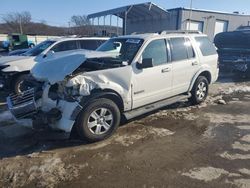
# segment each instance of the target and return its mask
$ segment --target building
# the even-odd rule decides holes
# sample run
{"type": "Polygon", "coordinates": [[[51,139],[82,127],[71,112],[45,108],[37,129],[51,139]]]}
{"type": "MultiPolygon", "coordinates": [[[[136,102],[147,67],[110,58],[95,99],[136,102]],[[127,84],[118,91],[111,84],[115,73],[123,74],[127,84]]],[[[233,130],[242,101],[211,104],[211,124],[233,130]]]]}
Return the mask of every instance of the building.
{"type": "MultiPolygon", "coordinates": [[[[115,16],[118,18],[122,19],[123,27],[123,34],[130,34],[134,32],[142,33],[149,32],[158,32],[164,30],[198,30],[208,35],[211,40],[213,40],[214,36],[218,33],[226,31],[231,31],[235,30],[241,26],[250,26],[250,15],[245,15],[238,12],[230,13],[215,11],[197,9],[183,8],[165,9],[151,2],[150,2],[140,4],[130,5],[114,9],[104,11],[88,15],[88,18],[94,23],[95,19],[98,19],[98,25],[100,19],[104,17],[104,26],[105,24],[105,20],[107,16],[110,16],[110,26],[112,21],[111,17],[115,16]]],[[[117,22],[117,28],[118,26],[118,20],[117,22]]]]}

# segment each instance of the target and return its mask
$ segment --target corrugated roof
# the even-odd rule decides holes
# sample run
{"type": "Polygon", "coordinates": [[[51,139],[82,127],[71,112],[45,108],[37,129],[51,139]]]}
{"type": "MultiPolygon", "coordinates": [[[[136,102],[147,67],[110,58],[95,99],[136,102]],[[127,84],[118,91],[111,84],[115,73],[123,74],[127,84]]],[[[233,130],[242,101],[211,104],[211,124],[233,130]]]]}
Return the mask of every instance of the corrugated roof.
{"type": "MultiPolygon", "coordinates": [[[[250,16],[250,15],[246,14],[240,14],[239,12],[239,14],[227,12],[219,11],[212,10],[202,9],[192,8],[192,11],[204,12],[215,13],[220,14],[224,14],[238,16],[250,16]]],[[[184,7],[177,7],[179,8],[167,9],[167,11],[176,10],[191,10],[190,8],[184,7]]]]}
{"type": "Polygon", "coordinates": [[[126,6],[108,10],[96,13],[90,14],[88,15],[88,19],[101,17],[104,16],[111,15],[115,15],[119,17],[124,19],[125,17],[125,13],[127,13],[127,18],[129,19],[150,17],[157,18],[167,16],[168,13],[167,10],[166,10],[151,2],[147,2],[145,3],[130,5],[126,6]]]}

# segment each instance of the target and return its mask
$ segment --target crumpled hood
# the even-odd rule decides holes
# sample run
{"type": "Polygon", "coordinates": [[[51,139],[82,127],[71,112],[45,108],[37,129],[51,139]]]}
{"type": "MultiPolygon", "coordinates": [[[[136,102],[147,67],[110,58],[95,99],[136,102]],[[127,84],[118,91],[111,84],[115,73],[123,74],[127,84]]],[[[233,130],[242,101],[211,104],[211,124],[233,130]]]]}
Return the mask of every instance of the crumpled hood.
{"type": "Polygon", "coordinates": [[[85,50],[76,50],[72,51],[55,53],[54,55],[43,59],[40,58],[36,60],[38,61],[36,64],[32,69],[31,72],[32,76],[39,81],[43,81],[48,82],[51,84],[55,84],[57,82],[64,80],[65,77],[70,74],[77,69],[80,65],[86,61],[86,59],[93,58],[110,57],[114,57],[118,55],[117,53],[104,52],[85,50]]]}
{"type": "Polygon", "coordinates": [[[0,57],[0,65],[2,65],[6,64],[10,62],[21,60],[27,59],[31,58],[28,56],[2,56],[4,57],[0,57]]]}

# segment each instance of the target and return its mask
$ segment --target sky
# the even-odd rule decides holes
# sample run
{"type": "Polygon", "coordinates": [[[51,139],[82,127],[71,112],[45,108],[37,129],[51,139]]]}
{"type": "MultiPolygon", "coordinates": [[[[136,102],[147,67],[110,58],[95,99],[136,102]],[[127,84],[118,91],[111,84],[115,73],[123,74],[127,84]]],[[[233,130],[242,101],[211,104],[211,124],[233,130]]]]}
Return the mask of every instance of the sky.
{"type": "MultiPolygon", "coordinates": [[[[37,22],[41,22],[43,20],[50,25],[63,26],[68,26],[68,22],[69,22],[72,15],[84,15],[119,7],[127,5],[141,3],[150,1],[150,0],[0,0],[0,22],[2,21],[1,16],[2,16],[8,13],[15,12],[29,11],[31,13],[33,21],[37,22]]],[[[193,0],[193,8],[212,10],[227,12],[231,12],[238,11],[241,13],[250,14],[250,0],[193,0]]],[[[154,3],[166,9],[180,7],[190,7],[190,0],[151,0],[154,3]]]]}

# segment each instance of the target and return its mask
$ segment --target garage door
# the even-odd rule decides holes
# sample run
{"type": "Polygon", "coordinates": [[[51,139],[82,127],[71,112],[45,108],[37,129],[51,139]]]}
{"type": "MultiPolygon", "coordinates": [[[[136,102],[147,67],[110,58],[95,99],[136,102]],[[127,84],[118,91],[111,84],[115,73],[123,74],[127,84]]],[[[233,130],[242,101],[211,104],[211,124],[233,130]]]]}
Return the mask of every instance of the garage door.
{"type": "Polygon", "coordinates": [[[203,22],[193,21],[189,22],[187,22],[187,28],[185,29],[189,30],[189,27],[191,29],[190,30],[199,31],[203,32],[203,22]],[[190,23],[190,26],[189,25],[190,23]]]}
{"type": "Polygon", "coordinates": [[[214,36],[219,33],[224,32],[228,30],[228,21],[218,20],[216,20],[215,27],[214,36]]]}

